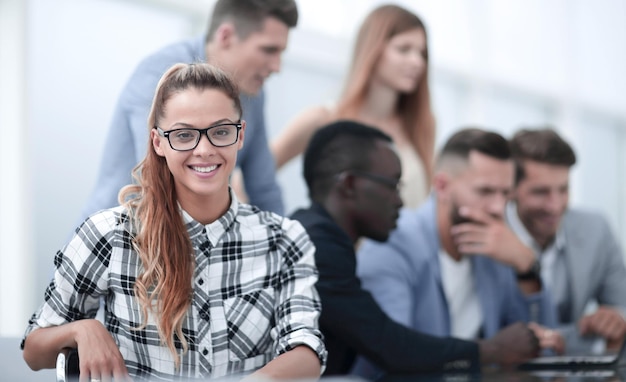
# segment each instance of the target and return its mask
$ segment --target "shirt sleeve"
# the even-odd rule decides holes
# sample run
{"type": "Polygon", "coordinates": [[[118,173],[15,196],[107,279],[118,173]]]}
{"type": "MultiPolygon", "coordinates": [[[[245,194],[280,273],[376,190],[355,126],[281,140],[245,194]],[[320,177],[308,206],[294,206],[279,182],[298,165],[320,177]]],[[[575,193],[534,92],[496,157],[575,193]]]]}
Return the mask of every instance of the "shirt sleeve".
{"type": "Polygon", "coordinates": [[[558,326],[555,307],[555,304],[553,304],[551,295],[544,282],[539,292],[528,294],[524,294],[521,290],[516,279],[515,273],[512,269],[508,269],[510,274],[510,281],[511,297],[508,301],[508,316],[504,323],[510,324],[521,320],[526,321],[536,322],[544,326],[551,328],[555,328],[558,326]],[[521,308],[523,315],[519,313],[521,308]]]}
{"type": "Polygon", "coordinates": [[[118,200],[118,195],[121,188],[133,182],[132,175],[132,169],[145,157],[148,138],[148,131],[147,120],[156,86],[163,71],[167,67],[167,63],[151,57],[139,65],[125,86],[116,104],[103,149],[95,185],[80,216],[80,222],[88,216],[98,211],[119,205],[118,200]]]}
{"type": "MultiPolygon", "coordinates": [[[[384,312],[395,321],[408,327],[412,327],[415,321],[414,316],[415,309],[414,304],[415,299],[414,292],[416,278],[423,269],[416,270],[413,266],[401,253],[403,248],[391,238],[385,243],[377,243],[367,240],[362,243],[359,250],[359,259],[357,267],[357,273],[365,290],[370,292],[384,312]]],[[[428,269],[428,264],[423,264],[424,269],[428,269]]]]}
{"type": "Polygon", "coordinates": [[[275,161],[269,149],[264,116],[264,93],[256,97],[241,96],[246,124],[244,145],[238,157],[238,164],[242,171],[246,192],[250,200],[250,204],[258,206],[262,210],[274,212],[280,215],[284,215],[284,209],[281,190],[276,179],[275,161]]]}
{"type": "Polygon", "coordinates": [[[100,297],[106,294],[108,265],[111,249],[108,239],[112,234],[110,228],[110,213],[106,211],[95,215],[84,222],[66,246],[56,254],[54,262],[56,267],[53,278],[46,290],[43,303],[30,319],[23,340],[35,329],[56,326],[75,321],[88,318],[94,318],[100,306],[100,297]]]}
{"type": "Polygon", "coordinates": [[[319,327],[319,317],[321,310],[321,303],[315,287],[318,278],[318,274],[314,260],[315,249],[304,229],[298,222],[284,218],[283,226],[285,230],[284,239],[279,242],[279,250],[283,255],[283,265],[280,277],[279,297],[276,312],[277,331],[276,354],[281,354],[298,346],[305,345],[312,349],[319,357],[323,372],[326,364],[327,354],[319,327]]]}

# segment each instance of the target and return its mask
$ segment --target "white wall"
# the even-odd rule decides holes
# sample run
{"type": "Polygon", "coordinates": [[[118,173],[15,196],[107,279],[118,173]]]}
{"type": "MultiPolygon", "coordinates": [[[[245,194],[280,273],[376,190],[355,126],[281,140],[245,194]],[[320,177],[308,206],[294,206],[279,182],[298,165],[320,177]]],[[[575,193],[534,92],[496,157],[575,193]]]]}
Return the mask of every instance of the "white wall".
{"type": "Polygon", "coordinates": [[[12,118],[2,119],[3,144],[14,149],[3,155],[0,171],[4,174],[2,185],[2,228],[0,260],[2,275],[0,282],[0,334],[21,334],[28,319],[41,299],[52,272],[54,254],[69,237],[78,221],[81,210],[92,187],[102,154],[102,146],[114,105],[123,85],[140,59],[166,44],[191,34],[207,16],[197,21],[197,16],[169,8],[152,8],[133,2],[102,0],[18,0],[9,2],[2,0],[1,24],[4,30],[1,52],[11,54],[0,63],[7,80],[0,88],[4,96],[0,108],[10,112],[12,118]],[[6,21],[12,21],[18,25],[9,30],[6,21]],[[4,10],[20,13],[12,16],[4,10]],[[13,51],[6,51],[13,45],[13,51]]]}
{"type": "Polygon", "coordinates": [[[37,257],[38,275],[35,292],[39,298],[51,274],[53,255],[70,236],[78,221],[80,213],[95,181],[96,173],[103,155],[102,150],[113,108],[124,83],[141,59],[161,47],[191,33],[192,24],[188,15],[149,8],[130,2],[103,0],[29,0],[28,22],[29,26],[27,80],[29,120],[28,140],[32,166],[27,173],[32,187],[32,230],[34,250],[37,257]]]}
{"type": "Polygon", "coordinates": [[[29,167],[25,148],[28,144],[25,140],[24,127],[27,121],[25,92],[23,88],[25,81],[25,73],[26,53],[22,43],[26,34],[25,26],[26,6],[20,0],[0,1],[0,95],[0,178],[2,182],[0,196],[0,331],[15,332],[24,326],[24,320],[33,301],[15,291],[27,290],[35,278],[32,271],[34,261],[31,242],[28,232],[30,226],[29,205],[32,200],[29,186],[26,179],[23,175],[29,167]]]}
{"type": "MultiPolygon", "coordinates": [[[[51,274],[53,256],[73,229],[94,181],[111,112],[123,84],[140,59],[168,42],[202,31],[213,0],[0,0],[0,141],[0,334],[20,335],[51,274]]],[[[622,0],[556,0],[549,2],[541,0],[407,0],[399,2],[421,14],[428,27],[431,58],[431,86],[438,125],[438,145],[460,126],[471,124],[488,127],[508,135],[522,124],[552,123],[572,142],[581,159],[574,170],[573,203],[603,211],[621,238],[626,237],[626,197],[623,181],[626,171],[624,158],[626,118],[626,5],[622,0]]],[[[300,0],[301,23],[291,36],[282,71],[268,82],[267,120],[270,137],[276,135],[295,114],[311,104],[332,103],[341,88],[356,28],[366,13],[381,0],[300,0]]],[[[307,203],[299,160],[291,163],[279,174],[288,212],[307,203]]]]}

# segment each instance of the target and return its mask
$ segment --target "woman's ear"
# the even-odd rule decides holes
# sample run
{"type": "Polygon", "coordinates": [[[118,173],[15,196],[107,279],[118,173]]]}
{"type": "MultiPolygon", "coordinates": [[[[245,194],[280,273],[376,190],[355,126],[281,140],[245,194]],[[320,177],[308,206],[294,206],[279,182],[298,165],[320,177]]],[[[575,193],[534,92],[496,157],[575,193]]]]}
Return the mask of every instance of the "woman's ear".
{"type": "Polygon", "coordinates": [[[165,155],[163,149],[162,144],[164,140],[162,140],[156,128],[153,128],[150,133],[151,135],[152,146],[157,154],[158,155],[162,157],[165,155]]]}

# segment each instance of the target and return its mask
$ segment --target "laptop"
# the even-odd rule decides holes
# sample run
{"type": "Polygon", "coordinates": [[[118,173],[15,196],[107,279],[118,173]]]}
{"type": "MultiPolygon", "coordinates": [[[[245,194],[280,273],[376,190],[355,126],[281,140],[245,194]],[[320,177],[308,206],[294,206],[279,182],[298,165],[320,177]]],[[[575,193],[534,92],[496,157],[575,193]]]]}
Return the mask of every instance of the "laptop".
{"type": "Polygon", "coordinates": [[[619,350],[607,350],[600,354],[595,353],[583,354],[579,353],[573,354],[568,354],[553,356],[541,356],[528,361],[518,366],[522,370],[593,370],[608,369],[619,366],[626,357],[626,342],[625,340],[619,350]]]}

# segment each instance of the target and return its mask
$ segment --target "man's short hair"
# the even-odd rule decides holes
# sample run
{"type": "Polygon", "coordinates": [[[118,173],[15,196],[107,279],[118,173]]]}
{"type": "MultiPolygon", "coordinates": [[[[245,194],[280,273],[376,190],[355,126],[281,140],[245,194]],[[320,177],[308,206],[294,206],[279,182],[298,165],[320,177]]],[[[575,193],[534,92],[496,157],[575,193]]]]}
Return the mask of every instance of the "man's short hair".
{"type": "Polygon", "coordinates": [[[205,38],[205,42],[210,41],[218,27],[225,22],[229,22],[233,23],[238,36],[243,39],[247,38],[251,33],[261,30],[264,22],[267,17],[273,17],[281,21],[290,28],[296,27],[298,20],[298,9],[295,0],[217,0],[213,10],[205,38]]]}
{"type": "Polygon", "coordinates": [[[506,160],[511,159],[511,152],[509,143],[503,136],[498,133],[477,128],[464,128],[453,134],[446,142],[440,152],[435,166],[439,170],[453,162],[458,163],[458,162],[467,163],[471,152],[475,151],[500,160],[506,160]]]}
{"type": "Polygon", "coordinates": [[[576,162],[576,156],[574,151],[570,145],[551,128],[529,129],[524,128],[518,131],[512,138],[510,143],[513,157],[515,162],[516,168],[515,180],[516,184],[524,178],[526,174],[523,165],[524,160],[530,160],[546,164],[569,167],[573,166],[576,162]]]}
{"type": "Polygon", "coordinates": [[[376,147],[376,141],[382,141],[388,143],[392,142],[391,137],[376,128],[353,121],[341,120],[320,128],[312,137],[304,153],[303,166],[303,174],[309,190],[309,195],[312,200],[319,201],[327,196],[336,179],[337,175],[345,171],[367,171],[371,167],[370,154],[376,147]]]}

